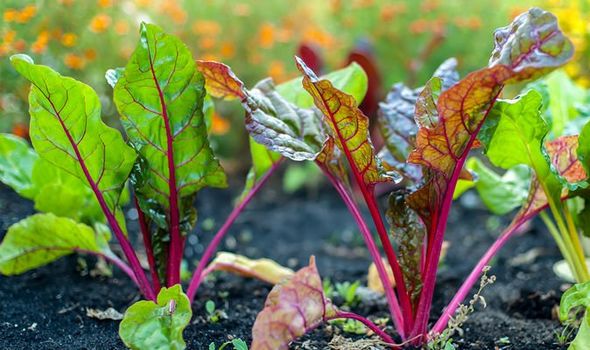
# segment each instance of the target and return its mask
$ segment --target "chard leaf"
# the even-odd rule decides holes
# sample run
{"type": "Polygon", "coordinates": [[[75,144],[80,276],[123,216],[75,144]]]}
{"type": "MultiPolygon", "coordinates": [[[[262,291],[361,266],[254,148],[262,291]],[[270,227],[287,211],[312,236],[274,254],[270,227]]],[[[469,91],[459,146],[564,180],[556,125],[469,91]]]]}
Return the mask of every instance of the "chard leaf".
{"type": "Polygon", "coordinates": [[[532,86],[536,89],[545,97],[543,103],[546,110],[544,115],[551,126],[551,132],[554,137],[558,137],[564,134],[567,125],[579,116],[578,106],[582,105],[588,97],[587,91],[574,83],[565,72],[564,70],[557,70],[546,77],[538,83],[532,86]]]}
{"type": "Polygon", "coordinates": [[[183,293],[180,285],[175,285],[169,288],[163,287],[160,291],[157,298],[157,302],[149,301],[138,301],[127,309],[119,327],[119,335],[127,347],[134,350],[156,349],[167,350],[181,350],[187,348],[182,333],[190,321],[192,314],[190,303],[186,295],[183,293]]]}
{"type": "MultiPolygon", "coordinates": [[[[136,190],[143,199],[152,199],[165,211],[183,204],[182,198],[190,197],[205,186],[226,187],[226,177],[208,142],[207,129],[203,113],[203,101],[205,97],[204,80],[202,75],[197,71],[190,51],[178,38],[164,33],[158,26],[142,23],[140,31],[140,42],[114,88],[114,100],[121,116],[122,123],[129,138],[134,147],[144,160],[142,172],[143,178],[136,190]]],[[[181,207],[179,213],[184,211],[181,207]]]]}
{"type": "Polygon", "coordinates": [[[35,209],[41,212],[52,213],[61,217],[66,217],[92,225],[98,222],[104,222],[104,215],[91,189],[79,178],[59,168],[55,167],[47,161],[39,157],[26,141],[16,136],[8,134],[0,134],[0,181],[11,187],[22,196],[34,201],[35,209]]]}
{"type": "Polygon", "coordinates": [[[244,256],[226,252],[219,252],[215,258],[206,269],[209,271],[223,271],[228,272],[245,277],[255,278],[273,285],[278,284],[287,279],[292,277],[294,273],[291,269],[281,266],[273,260],[263,258],[261,259],[250,259],[244,256]]]}
{"type": "MultiPolygon", "coordinates": [[[[355,101],[359,104],[363,101],[368,87],[368,78],[361,66],[354,62],[342,69],[330,73],[320,78],[323,80],[329,80],[338,89],[348,94],[353,96],[355,101]]],[[[302,86],[302,78],[296,78],[277,86],[277,91],[287,101],[296,105],[301,108],[309,108],[314,106],[314,102],[311,96],[306,92],[302,86]]]]}
{"type": "Polygon", "coordinates": [[[578,158],[587,173],[590,174],[590,121],[584,125],[579,135],[579,145],[577,151],[578,158]]]}
{"type": "MultiPolygon", "coordinates": [[[[240,99],[243,105],[247,106],[247,96],[248,92],[244,85],[228,66],[218,62],[197,60],[197,66],[199,70],[206,78],[206,87],[210,95],[217,98],[228,99],[240,99]]],[[[258,143],[250,136],[249,141],[252,166],[247,176],[245,185],[241,195],[238,199],[237,203],[241,202],[264,175],[268,173],[272,166],[278,162],[281,158],[280,154],[269,150],[263,145],[258,143]]],[[[249,106],[245,111],[250,111],[249,106]]],[[[272,121],[272,117],[267,118],[272,121]]]]}
{"type": "Polygon", "coordinates": [[[375,183],[394,181],[397,174],[386,173],[375,153],[372,143],[369,137],[369,120],[358,108],[354,97],[339,90],[328,80],[318,78],[305,64],[302,60],[296,57],[297,66],[303,75],[303,87],[313,97],[315,105],[322,113],[330,136],[334,141],[334,145],[344,153],[355,175],[359,177],[359,184],[372,187],[375,183]]]}
{"type": "Polygon", "coordinates": [[[30,134],[33,145],[40,157],[83,181],[95,194],[99,202],[103,202],[105,207],[116,216],[120,216],[119,204],[122,190],[135,160],[135,152],[126,144],[118,131],[105,125],[101,119],[100,101],[96,93],[88,86],[73,79],[62,76],[48,67],[34,64],[30,57],[23,55],[13,55],[11,61],[16,70],[33,84],[29,96],[31,121],[30,134]]]}
{"type": "Polygon", "coordinates": [[[240,99],[246,112],[246,127],[251,137],[257,142],[269,149],[295,161],[312,160],[316,158],[326,138],[322,130],[319,117],[314,109],[302,109],[287,101],[278,93],[271,78],[263,80],[249,90],[243,87],[243,83],[237,78],[230,68],[220,63],[208,61],[197,61],[200,70],[208,77],[212,77],[207,86],[213,91],[213,95],[219,97],[233,96],[240,99]]]}
{"type": "Polygon", "coordinates": [[[324,294],[321,280],[316,267],[315,258],[311,257],[309,266],[303,268],[296,272],[291,279],[275,286],[268,295],[264,308],[258,315],[254,324],[252,332],[253,339],[251,348],[258,350],[289,350],[289,343],[324,322],[329,318],[335,316],[337,311],[335,307],[324,294]]]}
{"type": "Polygon", "coordinates": [[[4,239],[0,245],[0,273],[7,275],[20,274],[44,265],[64,256],[75,252],[102,255],[111,254],[103,244],[105,238],[96,234],[91,227],[78,223],[71,219],[59,217],[49,213],[47,214],[35,214],[14,224],[8,230],[4,239]]]}
{"type": "Polygon", "coordinates": [[[422,287],[421,262],[421,256],[425,234],[425,228],[415,211],[414,211],[406,205],[406,199],[407,191],[403,189],[391,193],[388,200],[389,204],[386,214],[387,220],[390,225],[391,234],[398,244],[399,260],[407,290],[413,303],[419,302],[418,301],[422,287]]]}
{"type": "Polygon", "coordinates": [[[32,176],[32,170],[34,165],[38,159],[37,155],[31,148],[25,140],[17,136],[9,134],[0,134],[0,181],[9,186],[20,195],[31,200],[35,194],[32,176]]]}
{"type": "Polygon", "coordinates": [[[568,320],[572,311],[582,307],[585,311],[577,334],[575,338],[569,346],[568,350],[586,350],[590,341],[590,282],[576,284],[568,289],[563,295],[560,302],[559,315],[561,321],[564,322],[568,320]]]}
{"type": "Polygon", "coordinates": [[[574,285],[565,292],[561,298],[559,312],[559,317],[562,322],[568,320],[571,311],[576,308],[582,307],[585,309],[590,307],[590,282],[586,282],[584,283],[579,283],[574,285]]]}
{"type": "Polygon", "coordinates": [[[530,170],[525,166],[520,165],[510,168],[502,176],[487,166],[479,159],[474,157],[469,159],[466,166],[470,170],[474,171],[477,176],[474,185],[480,196],[483,202],[490,211],[496,215],[503,215],[523,205],[528,197],[528,191],[531,178],[530,170]]]}
{"type": "Polygon", "coordinates": [[[433,226],[438,224],[430,219],[436,217],[446,201],[452,198],[452,193],[447,193],[450,185],[454,189],[454,183],[461,173],[463,163],[472,147],[477,144],[476,137],[491,107],[501,91],[504,85],[535,78],[562,65],[572,56],[573,50],[571,42],[559,31],[556,18],[551,14],[537,8],[533,8],[519,16],[507,27],[498,29],[495,33],[495,47],[488,67],[472,73],[441,94],[437,102],[438,120],[435,126],[424,125],[419,129],[416,139],[416,148],[408,158],[409,162],[422,165],[428,169],[426,184],[408,198],[408,202],[421,216],[431,231],[437,230],[433,226]]]}
{"type": "Polygon", "coordinates": [[[412,89],[401,83],[395,84],[387,96],[385,101],[379,104],[378,119],[381,133],[385,141],[386,147],[379,152],[379,157],[389,166],[399,171],[415,183],[419,183],[422,177],[421,167],[405,162],[415,146],[415,138],[418,131],[418,125],[414,118],[416,113],[416,120],[423,122],[426,117],[426,111],[430,110],[430,118],[439,118],[433,115],[432,110],[436,113],[436,103],[441,90],[446,90],[458,81],[457,62],[453,57],[443,62],[435,72],[432,79],[423,87],[412,89]],[[436,97],[432,92],[434,87],[437,92],[436,97]]]}

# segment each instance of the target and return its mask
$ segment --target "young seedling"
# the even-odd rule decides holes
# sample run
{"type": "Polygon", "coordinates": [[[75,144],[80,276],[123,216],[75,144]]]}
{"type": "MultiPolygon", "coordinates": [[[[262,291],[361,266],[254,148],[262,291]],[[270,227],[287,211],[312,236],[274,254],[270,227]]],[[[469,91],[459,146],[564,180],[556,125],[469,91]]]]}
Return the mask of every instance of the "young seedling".
{"type": "Polygon", "coordinates": [[[360,285],[360,281],[356,281],[352,283],[348,281],[343,282],[335,284],[335,290],[340,297],[344,302],[344,306],[348,307],[352,307],[356,306],[360,302],[360,298],[357,294],[357,290],[360,285]]]}

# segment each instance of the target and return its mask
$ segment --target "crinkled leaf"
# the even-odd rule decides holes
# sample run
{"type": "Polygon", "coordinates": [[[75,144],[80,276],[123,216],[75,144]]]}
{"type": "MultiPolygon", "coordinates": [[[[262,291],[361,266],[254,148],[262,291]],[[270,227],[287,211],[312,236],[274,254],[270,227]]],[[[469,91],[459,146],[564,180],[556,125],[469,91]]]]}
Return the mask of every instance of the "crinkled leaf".
{"type": "Polygon", "coordinates": [[[288,278],[292,277],[294,273],[291,269],[281,266],[273,260],[263,258],[261,259],[250,259],[244,256],[226,252],[219,252],[213,261],[206,267],[210,271],[224,271],[251,278],[255,278],[274,285],[279,283],[288,278]]]}
{"type": "Polygon", "coordinates": [[[324,294],[321,280],[316,267],[314,258],[312,256],[309,266],[303,268],[296,272],[292,278],[274,287],[268,295],[264,308],[258,315],[254,324],[252,332],[253,341],[251,346],[252,350],[289,350],[289,343],[322,323],[328,318],[336,314],[336,308],[324,294]]]}
{"type": "MultiPolygon", "coordinates": [[[[361,66],[354,62],[342,69],[332,72],[321,77],[322,80],[327,80],[331,81],[334,87],[348,94],[353,96],[355,101],[359,104],[363,101],[368,87],[368,79],[366,74],[361,66]]],[[[296,105],[301,108],[309,108],[314,106],[314,102],[311,96],[306,92],[301,83],[301,78],[294,79],[276,86],[278,93],[282,95],[284,99],[296,105]]]]}
{"type": "Polygon", "coordinates": [[[263,80],[249,90],[243,87],[243,83],[237,78],[230,68],[220,63],[207,61],[197,61],[200,71],[204,73],[206,77],[212,77],[207,82],[207,87],[213,91],[215,96],[222,97],[234,96],[241,99],[242,104],[246,112],[246,127],[251,137],[257,142],[269,149],[295,161],[312,160],[317,156],[326,138],[321,127],[320,118],[314,109],[302,109],[287,101],[278,93],[271,78],[263,80]]]}
{"type": "Polygon", "coordinates": [[[189,197],[205,186],[226,187],[226,177],[209,144],[206,125],[203,113],[203,101],[205,97],[204,78],[197,70],[190,51],[179,39],[163,32],[159,27],[142,23],[140,32],[141,38],[139,44],[114,88],[114,101],[121,115],[122,123],[131,142],[144,160],[143,180],[136,190],[142,197],[152,199],[165,210],[169,209],[172,196],[180,198],[189,197]]]}
{"type": "Polygon", "coordinates": [[[119,327],[119,334],[125,345],[131,349],[136,350],[158,349],[165,350],[178,350],[185,349],[186,345],[182,333],[190,321],[192,314],[189,300],[183,292],[180,285],[175,285],[169,288],[162,288],[159,293],[157,298],[157,302],[149,301],[138,301],[127,309],[119,327]]]}
{"type": "Polygon", "coordinates": [[[103,237],[99,237],[90,226],[78,223],[71,219],[56,216],[49,214],[36,214],[18,222],[9,228],[4,239],[0,245],[0,273],[7,275],[19,274],[44,265],[64,256],[75,252],[101,254],[110,254],[104,250],[103,237]]]}
{"type": "Polygon", "coordinates": [[[406,162],[408,156],[415,146],[415,139],[419,124],[415,121],[424,119],[427,105],[433,105],[436,113],[436,103],[441,90],[446,90],[458,81],[459,76],[456,70],[457,63],[456,59],[452,58],[442,63],[435,72],[432,79],[423,87],[412,89],[401,83],[395,84],[387,96],[385,101],[379,104],[378,119],[381,132],[385,141],[386,147],[379,152],[379,156],[386,165],[398,170],[415,183],[419,183],[422,177],[421,167],[406,162]],[[437,86],[437,96],[432,95],[433,85],[437,86]]]}
{"type": "Polygon", "coordinates": [[[495,32],[495,47],[488,67],[472,73],[441,94],[437,102],[438,120],[437,125],[430,127],[421,127],[416,138],[416,148],[407,159],[413,163],[422,165],[429,169],[428,182],[408,199],[410,205],[415,208],[430,228],[432,224],[431,218],[437,216],[445,198],[450,198],[452,193],[447,194],[449,183],[453,186],[461,171],[461,167],[469,151],[476,143],[477,134],[487,115],[487,112],[499,94],[504,85],[537,77],[565,63],[572,55],[573,50],[571,43],[558,29],[556,18],[551,14],[536,7],[517,17],[512,24],[495,32]]]}
{"type": "Polygon", "coordinates": [[[395,175],[386,173],[377,158],[369,134],[369,120],[358,108],[354,97],[339,90],[328,80],[318,78],[305,64],[302,60],[296,57],[297,65],[303,76],[303,85],[307,92],[313,97],[315,105],[322,113],[330,136],[334,141],[335,146],[343,152],[353,172],[365,186],[371,186],[377,183],[396,180],[395,175]]]}
{"type": "Polygon", "coordinates": [[[391,193],[388,200],[389,204],[386,214],[387,220],[390,225],[391,234],[398,244],[399,257],[398,257],[406,285],[406,289],[411,297],[413,302],[417,302],[422,288],[421,265],[421,256],[425,234],[426,230],[417,213],[406,205],[406,197],[407,193],[405,189],[400,189],[391,193]]]}
{"type": "Polygon", "coordinates": [[[133,149],[126,145],[120,133],[104,124],[100,115],[100,102],[96,93],[88,86],[71,78],[63,77],[48,67],[34,64],[27,55],[13,55],[11,61],[16,70],[32,83],[29,99],[31,120],[30,134],[33,145],[40,157],[80,179],[95,192],[96,197],[102,197],[107,207],[116,215],[120,213],[119,204],[122,191],[136,157],[133,149]]]}
{"type": "Polygon", "coordinates": [[[19,194],[25,198],[32,199],[35,193],[32,177],[32,169],[38,158],[37,154],[33,151],[26,141],[17,136],[9,134],[0,134],[0,181],[9,186],[19,194]]]}

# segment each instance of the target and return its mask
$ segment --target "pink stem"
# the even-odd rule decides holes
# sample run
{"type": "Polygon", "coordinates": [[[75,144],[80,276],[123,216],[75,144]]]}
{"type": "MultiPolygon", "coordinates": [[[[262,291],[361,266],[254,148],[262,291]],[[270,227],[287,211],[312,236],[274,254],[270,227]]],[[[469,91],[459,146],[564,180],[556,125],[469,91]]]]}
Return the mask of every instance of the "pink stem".
{"type": "Polygon", "coordinates": [[[187,295],[192,304],[197,291],[205,276],[203,272],[218,246],[234,222],[241,213],[256,194],[262,187],[281,164],[284,158],[281,158],[272,165],[272,166],[252,188],[239,204],[234,208],[224,223],[207,247],[200,260],[189,284],[187,291],[187,295]]]}
{"type": "MultiPolygon", "coordinates": [[[[96,197],[103,212],[117,239],[118,240],[136,278],[137,283],[141,291],[147,299],[155,300],[155,295],[131,244],[122,230],[114,214],[109,208],[99,187],[92,177],[80,152],[78,147],[78,143],[74,140],[61,117],[60,112],[55,106],[48,96],[45,97],[51,105],[60,124],[73,149],[86,179],[96,197]]],[[[38,91],[43,91],[40,87],[38,91]]]]}
{"type": "Polygon", "coordinates": [[[335,316],[326,319],[328,320],[341,319],[343,318],[348,319],[352,319],[361,322],[383,340],[383,341],[396,348],[399,348],[391,337],[372,322],[366,318],[360,315],[350,312],[338,311],[335,316]]]}
{"type": "Polygon", "coordinates": [[[149,229],[146,218],[144,214],[139,205],[137,197],[135,195],[134,200],[135,206],[138,213],[138,219],[145,249],[146,254],[150,270],[152,280],[152,284],[154,288],[156,293],[159,293],[161,286],[160,282],[157,268],[153,251],[153,248],[149,229]]]}
{"type": "Polygon", "coordinates": [[[359,228],[372,259],[376,267],[379,277],[384,288],[386,298],[388,302],[389,310],[396,329],[401,336],[404,337],[404,321],[398,301],[393,291],[382,259],[373,237],[364,220],[356,204],[349,193],[340,181],[327,169],[322,164],[317,163],[339,194],[354,218],[359,228]]]}
{"type": "Polygon", "coordinates": [[[148,51],[148,55],[150,62],[150,68],[153,80],[159,95],[159,99],[162,110],[162,117],[165,128],[167,147],[168,176],[169,194],[169,227],[170,239],[166,278],[168,287],[175,285],[180,283],[180,270],[183,253],[183,242],[180,231],[180,212],[178,200],[178,191],[176,181],[176,169],[174,159],[174,138],[171,127],[166,104],[165,99],[154,70],[151,54],[148,51]]]}
{"type": "MultiPolygon", "coordinates": [[[[434,234],[432,238],[432,242],[428,240],[429,246],[427,252],[424,280],[424,284],[421,292],[415,319],[414,325],[411,336],[426,335],[427,326],[432,304],[441,250],[444,239],[448,218],[452,203],[454,191],[468,154],[471,149],[479,131],[496,100],[502,91],[502,87],[500,87],[490,103],[481,122],[470,136],[463,152],[457,160],[454,169],[443,196],[441,212],[433,217],[434,234]]],[[[444,121],[439,122],[444,123],[444,121]]]]}
{"type": "Polygon", "coordinates": [[[483,271],[483,268],[488,265],[491,260],[509,240],[515,233],[519,232],[519,228],[525,223],[540,212],[546,209],[549,205],[543,205],[524,216],[516,218],[514,222],[504,230],[504,231],[490,247],[478,262],[470,274],[463,283],[449,304],[445,307],[444,312],[431,330],[431,333],[435,334],[439,334],[445,329],[450,318],[469,293],[474,284],[478,281],[483,271]]]}

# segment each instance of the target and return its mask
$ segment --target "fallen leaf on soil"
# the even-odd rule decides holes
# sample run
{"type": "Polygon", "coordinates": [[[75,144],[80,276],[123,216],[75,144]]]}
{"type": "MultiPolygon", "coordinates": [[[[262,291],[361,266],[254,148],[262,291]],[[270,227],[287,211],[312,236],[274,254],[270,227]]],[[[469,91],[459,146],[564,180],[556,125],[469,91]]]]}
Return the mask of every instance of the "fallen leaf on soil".
{"type": "MultiPolygon", "coordinates": [[[[367,287],[372,290],[378,293],[383,294],[385,293],[383,286],[379,277],[375,263],[371,263],[371,264],[368,270],[368,278],[367,287]]],[[[384,264],[388,278],[392,287],[396,286],[395,285],[395,281],[391,267],[390,267],[383,258],[384,264]]]]}
{"type": "Polygon", "coordinates": [[[220,252],[208,267],[208,270],[213,271],[225,271],[246,277],[255,278],[274,285],[279,283],[288,278],[292,277],[295,271],[282,266],[272,260],[263,258],[261,259],[250,259],[244,256],[226,252],[220,252]]]}
{"type": "Polygon", "coordinates": [[[105,310],[94,309],[90,308],[86,308],[86,314],[88,317],[97,319],[102,320],[113,320],[117,321],[123,319],[123,314],[122,314],[113,308],[111,307],[110,307],[105,310]]]}

